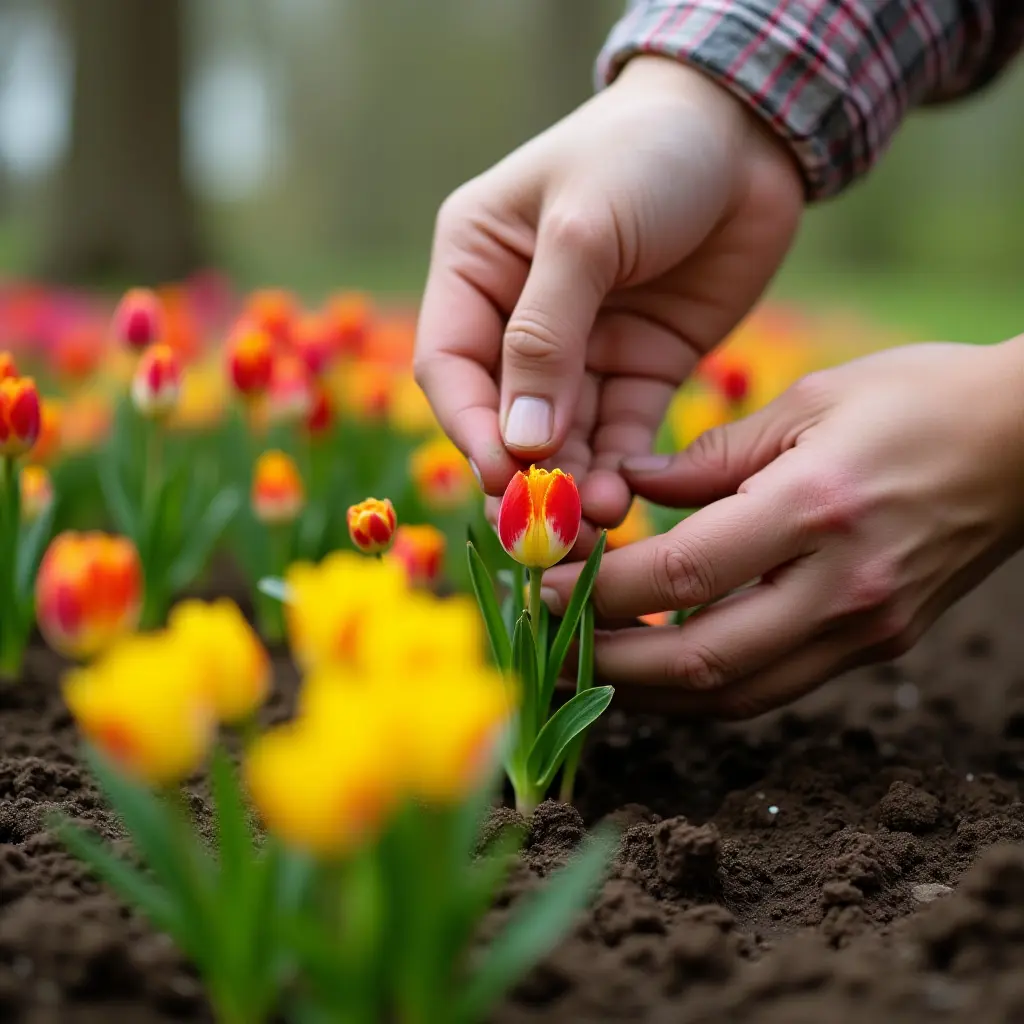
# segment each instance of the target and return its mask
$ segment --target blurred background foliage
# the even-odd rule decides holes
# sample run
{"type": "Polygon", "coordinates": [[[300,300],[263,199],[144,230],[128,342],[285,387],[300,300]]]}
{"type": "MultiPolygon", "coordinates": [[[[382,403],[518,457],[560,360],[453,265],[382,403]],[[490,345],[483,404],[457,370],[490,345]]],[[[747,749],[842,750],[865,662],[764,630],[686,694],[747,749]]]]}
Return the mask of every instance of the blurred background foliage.
{"type": "MultiPolygon", "coordinates": [[[[244,287],[275,283],[314,296],[339,285],[414,296],[423,285],[434,213],[446,193],[566,113],[590,94],[594,55],[622,7],[620,0],[56,0],[0,0],[0,276],[37,275],[46,279],[120,285],[171,278],[199,265],[224,267],[244,287]]],[[[1024,189],[1023,66],[972,101],[915,114],[872,179],[809,213],[796,250],[775,286],[775,294],[809,304],[836,304],[906,329],[911,336],[990,341],[1024,330],[1024,189]]]]}

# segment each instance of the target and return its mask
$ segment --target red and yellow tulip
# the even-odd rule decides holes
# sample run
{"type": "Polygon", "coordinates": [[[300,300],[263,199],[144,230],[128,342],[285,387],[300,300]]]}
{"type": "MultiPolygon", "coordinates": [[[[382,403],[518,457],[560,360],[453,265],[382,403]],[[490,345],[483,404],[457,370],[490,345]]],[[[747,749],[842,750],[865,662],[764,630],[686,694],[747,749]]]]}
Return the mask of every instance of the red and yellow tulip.
{"type": "Polygon", "coordinates": [[[308,417],[313,405],[313,390],[311,377],[305,363],[297,356],[291,353],[283,353],[274,359],[267,395],[267,415],[271,423],[296,423],[308,417]]]}
{"type": "Polygon", "coordinates": [[[43,467],[38,465],[27,465],[22,468],[19,474],[21,518],[24,523],[33,522],[46,512],[52,504],[54,495],[52,483],[49,472],[43,467]]]}
{"type": "Polygon", "coordinates": [[[253,475],[251,501],[253,512],[258,520],[268,525],[284,525],[292,522],[300,515],[305,503],[305,491],[301,476],[293,459],[285,452],[277,450],[263,452],[258,458],[253,475]]]}
{"type": "Polygon", "coordinates": [[[113,333],[116,340],[134,350],[142,350],[159,339],[162,331],[163,323],[163,312],[159,298],[153,290],[142,288],[133,288],[124,295],[115,311],[113,321],[113,333]]]}
{"type": "Polygon", "coordinates": [[[581,522],[581,504],[578,490],[572,476],[559,469],[550,471],[531,466],[529,470],[517,472],[510,482],[501,501],[498,516],[498,534],[503,547],[512,558],[531,569],[546,569],[561,560],[572,548],[577,538],[581,522]]]}
{"type": "Polygon", "coordinates": [[[468,500],[475,487],[474,476],[466,459],[455,445],[443,435],[425,442],[412,452],[409,464],[410,474],[421,499],[426,506],[438,510],[448,510],[460,507],[468,500]]]}
{"type": "Polygon", "coordinates": [[[178,357],[169,345],[158,343],[147,348],[142,354],[137,365],[131,386],[131,398],[136,409],[143,417],[156,419],[165,417],[174,410],[180,394],[182,373],[178,357]]]}
{"type": "Polygon", "coordinates": [[[433,587],[441,574],[447,543],[445,534],[432,525],[401,525],[396,530],[394,543],[389,556],[402,565],[410,586],[428,589],[433,587]]]}
{"type": "Polygon", "coordinates": [[[68,531],[59,535],[52,541],[41,562],[35,585],[37,621],[44,638],[56,651],[75,658],[92,657],[135,628],[141,611],[143,582],[141,564],[134,545],[127,538],[94,532],[80,533],[68,531]]]}
{"type": "Polygon", "coordinates": [[[8,376],[0,379],[0,456],[17,457],[25,454],[32,448],[38,439],[41,427],[41,406],[39,394],[33,379],[28,377],[8,376]]]}
{"type": "Polygon", "coordinates": [[[371,497],[349,508],[347,514],[347,522],[349,533],[354,545],[365,554],[380,554],[388,550],[393,542],[397,524],[397,517],[390,499],[377,499],[371,497]]]}
{"type": "Polygon", "coordinates": [[[225,355],[228,376],[237,392],[245,398],[252,398],[262,395],[270,384],[274,359],[274,344],[272,336],[262,329],[243,323],[229,338],[225,355]]]}

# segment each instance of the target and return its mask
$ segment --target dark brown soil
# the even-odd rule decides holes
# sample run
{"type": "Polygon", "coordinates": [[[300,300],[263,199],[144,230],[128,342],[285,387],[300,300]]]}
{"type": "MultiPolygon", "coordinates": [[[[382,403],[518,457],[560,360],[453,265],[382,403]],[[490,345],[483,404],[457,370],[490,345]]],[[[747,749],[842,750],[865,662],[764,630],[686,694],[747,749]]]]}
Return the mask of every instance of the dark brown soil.
{"type": "MultiPolygon", "coordinates": [[[[524,860],[487,924],[497,930],[516,897],[565,861],[588,827],[608,817],[625,830],[612,876],[573,934],[523,983],[496,1016],[497,1023],[631,1021],[682,1024],[845,1024],[849,1022],[1024,1022],[1024,628],[1024,562],[1018,560],[953,610],[912,654],[895,665],[854,673],[784,713],[738,728],[612,714],[593,737],[581,781],[580,810],[545,803],[534,818],[524,860]]],[[[211,1021],[200,986],[171,945],[115,901],[55,844],[44,828],[46,812],[57,806],[113,837],[118,830],[77,761],[75,731],[58,698],[55,660],[36,650],[23,688],[0,693],[0,1020],[5,1024],[146,1024],[211,1021]]],[[[206,796],[197,788],[192,799],[202,815],[206,796]]],[[[270,713],[284,714],[283,696],[270,713]]]]}

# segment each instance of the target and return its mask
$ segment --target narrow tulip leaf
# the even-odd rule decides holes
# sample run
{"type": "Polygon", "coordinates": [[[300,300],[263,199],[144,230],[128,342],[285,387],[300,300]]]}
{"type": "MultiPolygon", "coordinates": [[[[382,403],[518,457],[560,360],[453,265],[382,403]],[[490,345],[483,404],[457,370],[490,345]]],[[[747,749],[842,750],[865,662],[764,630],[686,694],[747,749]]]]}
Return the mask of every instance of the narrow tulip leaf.
{"type": "Polygon", "coordinates": [[[94,748],[86,748],[86,761],[102,787],[112,807],[126,828],[140,856],[180,909],[181,919],[179,940],[192,956],[200,956],[211,946],[204,895],[192,866],[197,862],[196,851],[183,851],[173,812],[155,793],[118,772],[94,748]]]}
{"type": "Polygon", "coordinates": [[[254,861],[254,843],[252,834],[249,828],[247,811],[243,799],[236,769],[223,745],[218,744],[213,753],[211,769],[212,790],[215,808],[215,822],[220,866],[219,871],[219,887],[224,892],[226,905],[232,906],[228,892],[236,893],[245,883],[245,874],[254,861]]]}
{"type": "MultiPolygon", "coordinates": [[[[594,641],[595,615],[592,601],[587,601],[580,622],[578,663],[577,670],[577,695],[593,688],[594,672],[594,641]]],[[[587,730],[583,730],[571,742],[564,757],[560,797],[564,803],[572,803],[575,778],[585,741],[587,730]]]]}
{"type": "Polygon", "coordinates": [[[243,500],[241,489],[235,485],[223,490],[215,496],[195,526],[187,524],[188,533],[183,546],[170,571],[169,582],[172,591],[181,590],[193,582],[201,572],[220,538],[241,507],[243,500]]]}
{"type": "Polygon", "coordinates": [[[470,541],[467,546],[469,569],[472,586],[483,617],[485,626],[497,666],[503,671],[508,671],[512,660],[511,647],[496,596],[492,579],[475,545],[470,541]]]}
{"type": "Polygon", "coordinates": [[[520,689],[519,716],[518,726],[520,735],[518,747],[524,751],[529,751],[540,728],[538,700],[538,691],[537,654],[529,613],[524,611],[517,621],[513,638],[513,658],[512,669],[520,689]]]}
{"type": "Polygon", "coordinates": [[[267,576],[260,579],[257,583],[257,589],[262,593],[282,603],[290,603],[293,598],[291,590],[283,579],[279,577],[267,576]]]}
{"type": "Polygon", "coordinates": [[[602,531],[597,543],[587,560],[575,586],[567,607],[550,648],[545,669],[544,683],[541,697],[542,707],[549,707],[554,688],[577,629],[585,606],[589,600],[594,586],[607,539],[607,531],[602,531]]]}
{"type": "Polygon", "coordinates": [[[179,909],[167,893],[138,870],[115,855],[109,846],[92,833],[81,828],[62,815],[56,815],[49,827],[68,850],[94,872],[99,879],[106,883],[124,900],[141,911],[158,930],[164,931],[181,944],[185,943],[179,909]]]}
{"type": "Polygon", "coordinates": [[[613,687],[603,686],[590,689],[576,695],[559,708],[545,725],[530,752],[528,763],[528,776],[540,789],[546,789],[554,777],[571,742],[594,722],[608,708],[614,693],[613,687]]]}
{"type": "Polygon", "coordinates": [[[108,512],[117,531],[129,537],[138,545],[140,540],[138,533],[139,523],[137,509],[128,496],[122,481],[117,462],[111,454],[105,453],[97,457],[99,483],[108,512]]]}
{"type": "Polygon", "coordinates": [[[485,1018],[503,996],[540,960],[550,952],[572,924],[576,915],[586,904],[601,881],[614,850],[615,838],[607,833],[594,837],[568,865],[553,874],[542,889],[524,898],[516,908],[506,929],[492,942],[456,999],[453,1020],[459,1024],[473,1024],[485,1018]]]}
{"type": "Polygon", "coordinates": [[[16,593],[20,602],[24,604],[31,598],[35,577],[46,545],[51,534],[56,502],[54,501],[30,524],[29,528],[20,535],[17,553],[16,580],[16,593]]]}

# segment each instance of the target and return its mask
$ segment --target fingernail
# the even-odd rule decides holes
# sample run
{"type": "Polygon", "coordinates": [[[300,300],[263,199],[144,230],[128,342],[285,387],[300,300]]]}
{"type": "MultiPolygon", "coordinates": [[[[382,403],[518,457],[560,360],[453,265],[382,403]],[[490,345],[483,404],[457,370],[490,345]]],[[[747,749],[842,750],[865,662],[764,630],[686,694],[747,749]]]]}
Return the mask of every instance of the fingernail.
{"type": "Polygon", "coordinates": [[[506,419],[504,437],[506,444],[516,447],[528,449],[541,447],[547,444],[551,439],[553,427],[553,411],[551,403],[545,399],[532,396],[519,396],[513,402],[506,419]]]}
{"type": "Polygon", "coordinates": [[[564,603],[558,591],[548,587],[542,587],[540,596],[542,601],[551,613],[557,616],[561,616],[564,611],[564,603]]]}
{"type": "Polygon", "coordinates": [[[651,473],[663,471],[669,467],[672,461],[672,456],[666,455],[631,456],[623,460],[622,468],[628,472],[645,473],[651,473]]]}
{"type": "Polygon", "coordinates": [[[481,474],[475,461],[471,457],[468,462],[472,472],[480,489],[484,491],[484,486],[481,474]]]}

